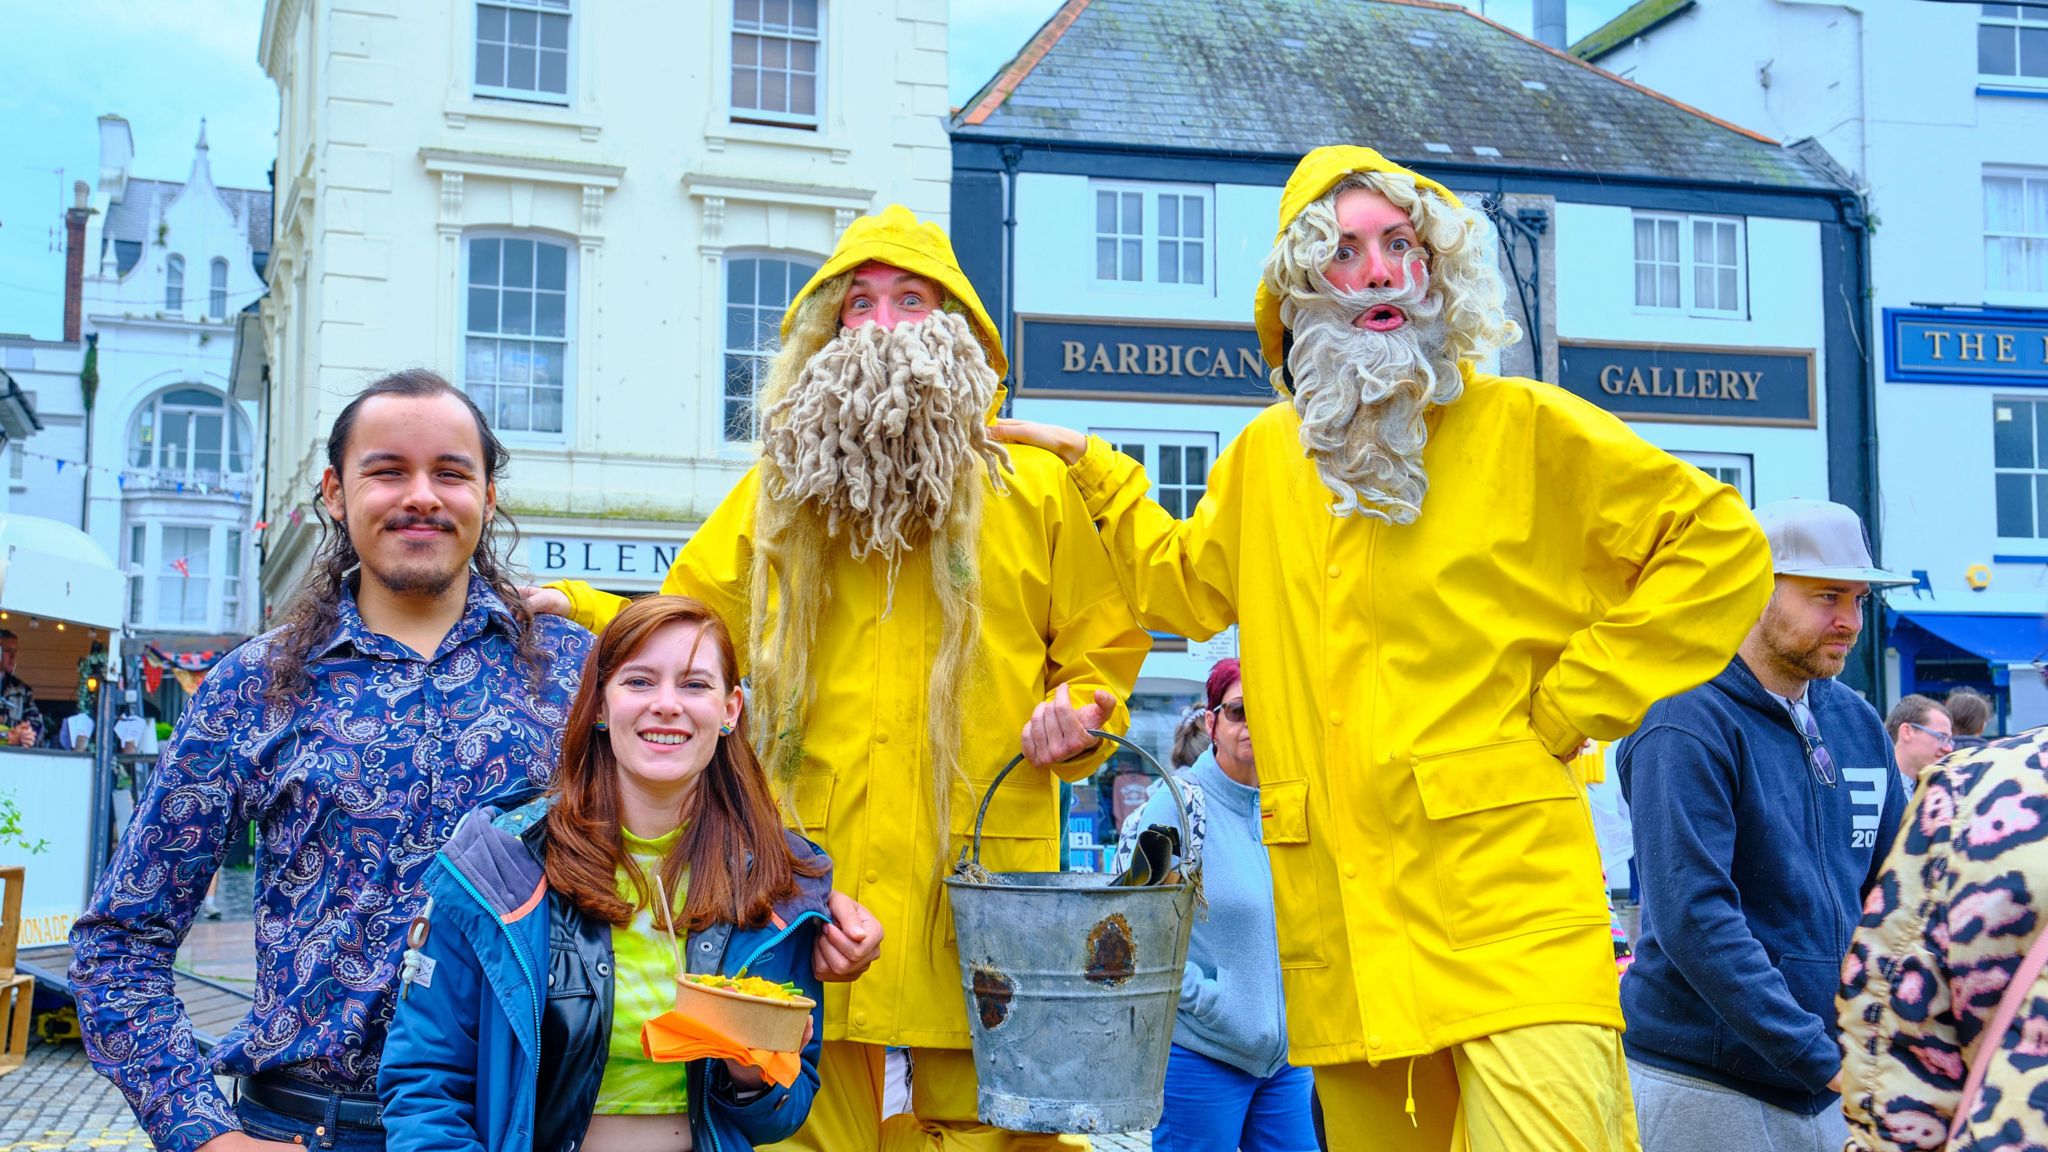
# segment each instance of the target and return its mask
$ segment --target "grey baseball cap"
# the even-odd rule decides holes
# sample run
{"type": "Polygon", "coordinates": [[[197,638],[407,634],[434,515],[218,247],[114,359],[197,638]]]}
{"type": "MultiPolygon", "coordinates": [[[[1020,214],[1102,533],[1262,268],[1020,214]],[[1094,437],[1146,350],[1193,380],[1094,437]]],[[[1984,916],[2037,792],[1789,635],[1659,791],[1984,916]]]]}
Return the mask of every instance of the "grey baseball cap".
{"type": "Polygon", "coordinates": [[[1919,581],[1875,567],[1860,518],[1852,509],[1837,503],[1792,497],[1758,507],[1754,513],[1767,534],[1775,574],[1812,578],[1859,581],[1876,586],[1908,586],[1919,581]]]}

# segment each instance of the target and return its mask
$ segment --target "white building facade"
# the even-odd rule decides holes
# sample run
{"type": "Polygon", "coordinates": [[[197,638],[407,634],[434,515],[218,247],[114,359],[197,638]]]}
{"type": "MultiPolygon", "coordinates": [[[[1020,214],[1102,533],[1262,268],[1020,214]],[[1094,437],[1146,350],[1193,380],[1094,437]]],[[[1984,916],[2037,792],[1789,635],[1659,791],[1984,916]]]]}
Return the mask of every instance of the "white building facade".
{"type": "Polygon", "coordinates": [[[1812,3],[1805,0],[1716,0],[1637,6],[1574,47],[1598,64],[1764,131],[1817,138],[1863,192],[1872,220],[1867,330],[1873,335],[1884,562],[1921,578],[1921,586],[1889,593],[1884,636],[1893,691],[1936,695],[1966,684],[1994,696],[2005,732],[2048,722],[2048,694],[2030,666],[2048,640],[2040,620],[2048,605],[2048,128],[2048,8],[2004,4],[1812,3]]]}
{"type": "Polygon", "coordinates": [[[945,0],[910,0],[885,7],[820,0],[734,0],[623,11],[586,0],[268,0],[259,57],[282,94],[278,166],[278,241],[261,328],[267,371],[246,374],[245,389],[272,395],[263,584],[268,604],[279,604],[306,561],[316,527],[310,506],[334,415],[367,382],[398,367],[428,366],[464,387],[489,416],[514,457],[498,498],[523,529],[518,564],[539,579],[580,578],[621,594],[654,590],[689,532],[724,496],[754,457],[752,385],[787,304],[853,218],[895,201],[944,225],[949,207],[945,0]]]}
{"type": "Polygon", "coordinates": [[[65,341],[10,340],[0,353],[10,374],[33,394],[44,429],[9,452],[13,509],[79,526],[129,573],[128,627],[134,635],[174,645],[179,638],[247,635],[256,622],[253,592],[254,511],[261,482],[257,439],[261,404],[231,397],[228,374],[237,316],[262,295],[272,210],[268,191],[217,187],[213,179],[203,123],[183,182],[142,178],[131,171],[135,145],[127,120],[107,115],[98,121],[101,165],[96,186],[78,185],[79,207],[70,213],[65,341]]]}

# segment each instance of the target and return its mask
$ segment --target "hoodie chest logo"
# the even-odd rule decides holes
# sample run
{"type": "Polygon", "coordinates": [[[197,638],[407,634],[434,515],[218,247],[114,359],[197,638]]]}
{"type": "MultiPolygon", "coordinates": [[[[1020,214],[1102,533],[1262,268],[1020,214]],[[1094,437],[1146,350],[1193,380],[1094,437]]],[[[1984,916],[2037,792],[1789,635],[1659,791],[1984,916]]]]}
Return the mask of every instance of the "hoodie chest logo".
{"type": "Polygon", "coordinates": [[[1842,771],[1844,780],[1850,785],[1849,794],[1852,807],[1851,818],[1851,848],[1876,848],[1882,810],[1893,771],[1882,765],[1874,767],[1845,767],[1842,771]]]}

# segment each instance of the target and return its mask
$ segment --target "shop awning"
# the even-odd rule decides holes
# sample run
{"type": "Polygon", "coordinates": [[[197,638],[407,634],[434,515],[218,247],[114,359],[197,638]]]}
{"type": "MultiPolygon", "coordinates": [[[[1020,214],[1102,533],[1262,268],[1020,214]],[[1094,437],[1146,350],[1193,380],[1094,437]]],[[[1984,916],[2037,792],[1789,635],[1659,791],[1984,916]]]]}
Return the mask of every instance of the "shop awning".
{"type": "Polygon", "coordinates": [[[1896,615],[1920,629],[1995,666],[2030,663],[2048,644],[2048,630],[2039,614],[2002,614],[1895,611],[1896,615]]]}
{"type": "Polygon", "coordinates": [[[26,516],[0,516],[0,609],[112,630],[121,626],[125,601],[126,579],[92,538],[75,528],[52,520],[26,516]]]}

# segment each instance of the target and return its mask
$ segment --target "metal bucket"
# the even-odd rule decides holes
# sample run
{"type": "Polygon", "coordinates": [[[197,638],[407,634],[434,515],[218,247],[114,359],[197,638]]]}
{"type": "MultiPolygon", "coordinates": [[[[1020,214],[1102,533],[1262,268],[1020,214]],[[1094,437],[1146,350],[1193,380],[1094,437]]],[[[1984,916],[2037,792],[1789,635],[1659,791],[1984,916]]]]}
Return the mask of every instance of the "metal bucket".
{"type": "MultiPolygon", "coordinates": [[[[982,1122],[1015,1131],[1088,1134],[1149,1130],[1159,1122],[1163,1107],[1163,1084],[1179,1000],[1198,883],[1194,873],[1172,886],[1108,887],[1102,874],[1051,872],[990,873],[993,883],[977,883],[958,875],[947,877],[978,1079],[978,1112],[982,1122]]],[[[1172,790],[1185,849],[1188,822],[1179,787],[1142,749],[1119,737],[1096,732],[1137,754],[1172,790]]],[[[973,846],[974,867],[979,870],[981,825],[996,790],[1023,759],[1020,755],[992,783],[977,813],[973,846]]]]}

